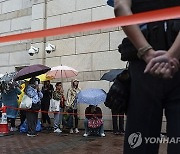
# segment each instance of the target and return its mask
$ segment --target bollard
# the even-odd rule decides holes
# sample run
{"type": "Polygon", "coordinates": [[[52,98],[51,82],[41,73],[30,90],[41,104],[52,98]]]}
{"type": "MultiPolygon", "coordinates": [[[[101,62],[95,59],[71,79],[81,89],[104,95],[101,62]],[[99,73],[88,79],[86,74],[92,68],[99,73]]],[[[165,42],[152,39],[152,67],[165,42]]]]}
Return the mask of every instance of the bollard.
{"type": "Polygon", "coordinates": [[[3,106],[1,109],[2,115],[0,123],[0,136],[4,136],[9,134],[8,124],[7,119],[6,110],[6,106],[3,106]]]}

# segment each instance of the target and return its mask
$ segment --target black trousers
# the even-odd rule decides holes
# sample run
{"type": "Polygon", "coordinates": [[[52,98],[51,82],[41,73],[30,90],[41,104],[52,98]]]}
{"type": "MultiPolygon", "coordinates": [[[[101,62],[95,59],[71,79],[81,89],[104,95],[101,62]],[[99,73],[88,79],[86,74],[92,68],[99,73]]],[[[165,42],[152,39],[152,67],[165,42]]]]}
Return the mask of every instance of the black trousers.
{"type": "MultiPolygon", "coordinates": [[[[47,100],[47,102],[42,102],[41,105],[41,110],[47,112],[49,111],[50,101],[51,100],[47,100]]],[[[42,111],[42,123],[46,123],[47,120],[48,124],[51,124],[51,121],[49,116],[48,113],[43,113],[42,111]]]]}
{"type": "Polygon", "coordinates": [[[15,118],[7,118],[8,122],[10,123],[10,127],[15,127],[15,118]]]}
{"type": "Polygon", "coordinates": [[[113,132],[115,133],[120,132],[124,132],[124,113],[120,113],[113,109],[110,111],[112,111],[112,115],[113,127],[113,132]],[[118,122],[119,120],[119,124],[118,126],[118,122]]]}
{"type": "Polygon", "coordinates": [[[30,109],[28,109],[30,110],[26,112],[27,123],[28,127],[28,134],[35,135],[36,135],[36,128],[38,117],[38,112],[34,112],[37,111],[40,109],[40,104],[39,103],[37,104],[32,104],[32,108],[30,109]]]}
{"type": "MultiPolygon", "coordinates": [[[[160,135],[162,122],[163,110],[164,107],[167,121],[167,135],[171,140],[171,138],[178,139],[180,136],[180,71],[176,73],[172,79],[166,80],[143,73],[146,65],[144,61],[137,60],[139,61],[134,61],[130,63],[131,83],[131,89],[130,100],[128,108],[127,117],[127,121],[125,135],[124,150],[124,154],[158,154],[159,142],[152,143],[146,141],[147,137],[156,138],[160,137],[160,135]]],[[[172,142],[168,144],[168,154],[180,154],[180,141],[175,143],[172,142]]]]}
{"type": "Polygon", "coordinates": [[[73,110],[75,122],[75,128],[78,128],[78,120],[77,109],[75,109],[73,110]]]}
{"type": "Polygon", "coordinates": [[[20,126],[23,124],[26,118],[26,111],[22,110],[20,110],[20,122],[21,120],[20,126]]]}

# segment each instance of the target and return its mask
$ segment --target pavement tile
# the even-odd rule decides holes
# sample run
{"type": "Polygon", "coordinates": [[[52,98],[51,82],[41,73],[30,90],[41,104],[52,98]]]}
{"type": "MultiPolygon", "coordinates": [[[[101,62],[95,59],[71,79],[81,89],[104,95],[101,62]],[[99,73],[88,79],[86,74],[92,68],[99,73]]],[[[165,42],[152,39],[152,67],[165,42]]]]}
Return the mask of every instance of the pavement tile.
{"type": "MultiPolygon", "coordinates": [[[[124,137],[122,136],[116,136],[114,135],[110,132],[106,132],[106,137],[95,137],[93,136],[83,137],[83,131],[82,131],[78,134],[71,134],[63,133],[60,135],[50,132],[46,132],[44,131],[39,133],[40,134],[36,137],[27,137],[26,134],[16,133],[12,135],[8,136],[0,137],[0,147],[1,151],[0,154],[73,154],[103,154],[107,153],[114,154],[122,154],[123,152],[123,143],[124,137]]],[[[167,154],[164,152],[166,149],[166,145],[161,145],[160,151],[159,154],[167,154]]]]}

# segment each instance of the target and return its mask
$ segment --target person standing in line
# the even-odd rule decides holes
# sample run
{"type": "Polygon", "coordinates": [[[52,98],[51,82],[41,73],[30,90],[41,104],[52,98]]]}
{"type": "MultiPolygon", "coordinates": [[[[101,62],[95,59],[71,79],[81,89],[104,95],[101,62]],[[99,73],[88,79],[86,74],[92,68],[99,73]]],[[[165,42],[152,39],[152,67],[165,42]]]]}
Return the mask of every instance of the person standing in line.
{"type": "Polygon", "coordinates": [[[124,113],[121,113],[119,112],[115,109],[111,109],[112,115],[113,129],[114,136],[115,135],[120,135],[118,134],[123,135],[124,135],[124,113]],[[119,121],[119,126],[118,124],[119,121]]]}
{"type": "MultiPolygon", "coordinates": [[[[24,90],[28,83],[28,81],[24,81],[26,82],[20,85],[21,93],[22,94],[18,95],[18,105],[20,105],[22,101],[22,99],[24,95],[24,90]]],[[[20,110],[19,112],[20,116],[20,120],[21,122],[18,127],[20,128],[20,127],[24,122],[26,118],[26,111],[24,110],[20,110]]]]}
{"type": "Polygon", "coordinates": [[[49,83],[51,82],[48,80],[43,82],[45,83],[44,84],[41,91],[42,91],[43,95],[43,98],[41,100],[41,111],[45,111],[47,113],[42,112],[42,125],[44,128],[47,121],[48,124],[48,129],[51,125],[51,120],[48,114],[50,103],[50,99],[52,98],[52,94],[54,90],[53,85],[49,83]]]}
{"type": "Polygon", "coordinates": [[[55,86],[56,88],[54,92],[53,93],[53,98],[52,96],[54,103],[54,109],[51,109],[55,111],[54,116],[54,132],[56,133],[60,133],[63,131],[60,128],[61,123],[62,125],[63,114],[62,114],[64,110],[64,102],[65,100],[64,95],[64,91],[62,85],[62,83],[61,82],[57,82],[55,86]]]}
{"type": "MultiPolygon", "coordinates": [[[[77,95],[80,91],[80,88],[78,87],[79,85],[79,81],[76,79],[75,79],[71,81],[71,87],[72,88],[68,89],[67,96],[66,107],[68,111],[69,112],[74,114],[75,124],[75,133],[79,133],[78,126],[78,119],[77,110],[78,112],[77,105],[77,95]]],[[[74,132],[72,127],[70,130],[71,135],[74,132]]]]}
{"type": "Polygon", "coordinates": [[[27,109],[26,114],[28,129],[28,131],[27,136],[29,137],[33,137],[37,136],[36,129],[38,117],[38,112],[41,108],[41,100],[43,97],[42,91],[41,93],[39,86],[40,82],[40,80],[38,78],[32,77],[29,82],[29,83],[25,89],[24,92],[28,97],[32,98],[32,106],[29,110],[29,112],[27,109]]]}
{"type": "MultiPolygon", "coordinates": [[[[15,83],[10,81],[10,82],[7,83],[5,82],[2,83],[1,91],[2,93],[1,92],[2,98],[2,103],[6,106],[17,108],[18,108],[18,104],[17,99],[19,94],[21,94],[21,90],[19,89],[20,88],[14,85],[15,83]]],[[[18,110],[15,109],[7,108],[7,118],[10,123],[10,131],[17,131],[17,129],[15,125],[16,115],[17,117],[18,110]]]]}

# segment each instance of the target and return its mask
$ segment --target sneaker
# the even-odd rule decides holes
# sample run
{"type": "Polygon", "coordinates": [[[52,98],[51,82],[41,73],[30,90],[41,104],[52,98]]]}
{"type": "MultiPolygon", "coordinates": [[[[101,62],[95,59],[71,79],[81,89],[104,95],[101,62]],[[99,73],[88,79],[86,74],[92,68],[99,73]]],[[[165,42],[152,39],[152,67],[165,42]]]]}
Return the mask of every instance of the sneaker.
{"type": "Polygon", "coordinates": [[[36,135],[34,134],[27,134],[28,137],[36,137],[36,135]]]}
{"type": "Polygon", "coordinates": [[[12,132],[19,130],[15,127],[11,127],[10,130],[12,132]]]}
{"type": "Polygon", "coordinates": [[[106,136],[103,132],[101,135],[101,137],[105,137],[106,136]]]}
{"type": "Polygon", "coordinates": [[[83,137],[87,137],[89,135],[86,133],[84,133],[83,137]]]}
{"type": "Polygon", "coordinates": [[[62,131],[58,128],[54,130],[54,133],[62,133],[62,131]]]}
{"type": "Polygon", "coordinates": [[[79,132],[78,128],[75,128],[75,133],[79,133],[79,132]]]}
{"type": "Polygon", "coordinates": [[[74,133],[72,127],[70,130],[70,134],[73,134],[74,133]]]}

